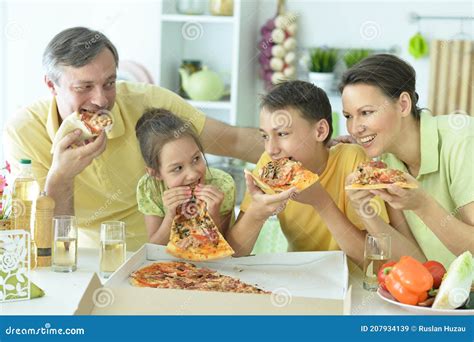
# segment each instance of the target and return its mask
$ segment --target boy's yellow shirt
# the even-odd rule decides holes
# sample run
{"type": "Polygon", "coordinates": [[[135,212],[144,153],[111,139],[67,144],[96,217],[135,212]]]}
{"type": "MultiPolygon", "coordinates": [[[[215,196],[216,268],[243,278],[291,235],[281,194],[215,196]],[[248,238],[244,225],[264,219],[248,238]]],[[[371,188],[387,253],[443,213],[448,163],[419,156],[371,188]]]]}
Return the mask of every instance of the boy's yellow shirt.
{"type": "MultiPolygon", "coordinates": [[[[278,216],[282,230],[288,241],[290,251],[318,251],[339,250],[340,248],[317,211],[311,206],[290,200],[285,209],[278,216]]],[[[358,164],[369,159],[366,155],[362,147],[354,144],[338,144],[330,149],[326,168],[323,173],[319,175],[319,181],[329,194],[343,214],[345,214],[352,223],[360,229],[364,229],[361,219],[352,207],[344,188],[346,176],[355,171],[358,164]]],[[[379,215],[384,221],[389,222],[384,202],[378,197],[372,200],[371,205],[365,206],[364,215],[379,215]]],[[[253,173],[258,175],[258,171],[262,166],[271,161],[271,157],[265,151],[260,158],[253,173]]],[[[241,211],[245,212],[251,203],[251,195],[247,192],[241,205],[241,211]]]]}

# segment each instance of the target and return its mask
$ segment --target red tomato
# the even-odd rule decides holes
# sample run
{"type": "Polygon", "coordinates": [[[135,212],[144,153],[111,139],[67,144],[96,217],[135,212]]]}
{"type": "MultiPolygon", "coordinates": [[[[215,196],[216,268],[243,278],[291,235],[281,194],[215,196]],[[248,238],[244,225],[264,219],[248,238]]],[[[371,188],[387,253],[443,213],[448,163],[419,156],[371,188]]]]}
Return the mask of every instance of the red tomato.
{"type": "Polygon", "coordinates": [[[446,270],[444,266],[440,263],[436,261],[430,260],[422,264],[426,267],[433,277],[433,287],[434,289],[438,289],[442,281],[443,277],[446,272],[446,270]]]}
{"type": "Polygon", "coordinates": [[[386,277],[390,271],[392,266],[393,266],[397,263],[394,261],[389,261],[381,266],[379,269],[377,276],[378,282],[380,287],[386,291],[387,291],[387,289],[385,283],[385,279],[386,277]]]}

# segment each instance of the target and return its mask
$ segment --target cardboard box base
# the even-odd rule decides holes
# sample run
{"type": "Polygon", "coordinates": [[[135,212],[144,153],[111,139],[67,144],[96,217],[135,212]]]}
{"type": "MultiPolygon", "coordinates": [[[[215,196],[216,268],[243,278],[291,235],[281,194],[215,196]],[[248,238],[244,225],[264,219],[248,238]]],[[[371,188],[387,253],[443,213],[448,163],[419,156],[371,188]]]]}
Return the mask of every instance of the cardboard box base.
{"type": "Polygon", "coordinates": [[[343,252],[312,252],[275,254],[226,259],[204,263],[200,267],[208,267],[224,274],[240,278],[251,284],[259,284],[262,288],[274,292],[267,294],[224,293],[223,292],[133,287],[128,280],[130,274],[137,269],[152,262],[178,260],[165,252],[164,246],[146,244],[133,255],[102,285],[97,275],[93,275],[75,313],[81,315],[89,314],[100,315],[337,315],[350,314],[351,304],[351,290],[348,286],[347,260],[343,252]]]}
{"type": "Polygon", "coordinates": [[[103,287],[98,277],[95,273],[75,313],[77,315],[209,315],[350,315],[351,287],[347,291],[344,300],[330,299],[317,299],[302,297],[282,297],[278,298],[274,295],[248,294],[233,294],[217,292],[211,292],[187,290],[159,289],[160,295],[156,297],[156,289],[150,288],[115,288],[103,287]],[[146,302],[146,306],[136,304],[146,302]]]}

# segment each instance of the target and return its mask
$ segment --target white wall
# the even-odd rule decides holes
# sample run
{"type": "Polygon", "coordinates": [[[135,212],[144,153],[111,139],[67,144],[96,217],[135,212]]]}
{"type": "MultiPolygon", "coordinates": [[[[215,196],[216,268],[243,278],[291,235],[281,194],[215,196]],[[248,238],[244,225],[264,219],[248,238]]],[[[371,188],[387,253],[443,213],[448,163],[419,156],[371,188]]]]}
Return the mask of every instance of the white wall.
{"type": "MultiPolygon", "coordinates": [[[[158,54],[157,45],[159,33],[157,24],[159,8],[158,0],[117,1],[102,0],[97,4],[90,0],[48,1],[22,1],[3,2],[0,15],[4,22],[0,22],[3,33],[0,48],[6,49],[1,51],[0,66],[1,73],[2,58],[6,70],[5,75],[0,75],[0,108],[2,117],[12,115],[16,109],[44,96],[49,95],[43,83],[43,73],[41,65],[41,56],[45,46],[54,35],[64,28],[80,25],[102,30],[116,44],[122,60],[133,59],[143,64],[156,76],[159,67],[155,64],[158,54]]],[[[298,36],[300,47],[310,47],[323,45],[345,48],[358,47],[385,49],[398,45],[402,56],[415,67],[418,73],[418,85],[421,105],[426,105],[428,84],[428,59],[417,61],[407,54],[408,39],[417,31],[417,25],[409,22],[409,12],[415,12],[425,15],[452,15],[473,16],[473,5],[472,1],[370,1],[331,1],[287,0],[287,9],[299,13],[300,30],[298,36]]],[[[441,38],[450,38],[459,31],[459,21],[423,21],[421,25],[421,31],[428,39],[441,38]]],[[[261,0],[258,16],[259,27],[276,12],[276,0],[261,0]]],[[[465,29],[472,34],[473,21],[465,23],[465,29]]],[[[256,44],[260,37],[252,37],[256,44]]],[[[334,105],[338,99],[332,99],[334,105]]]]}
{"type": "Polygon", "coordinates": [[[6,54],[2,51],[7,66],[6,75],[8,82],[8,88],[3,87],[0,92],[4,94],[6,101],[3,116],[10,116],[19,108],[32,102],[41,97],[49,96],[43,81],[43,72],[41,64],[42,53],[45,47],[55,34],[66,28],[74,26],[84,26],[99,30],[105,33],[118,48],[121,60],[132,59],[147,66],[152,73],[156,73],[157,67],[154,63],[158,55],[157,46],[158,29],[156,23],[159,7],[156,1],[124,1],[120,2],[102,1],[98,5],[89,0],[77,1],[10,1],[6,2],[5,24],[7,37],[6,42],[6,54]]]}
{"type": "MultiPolygon", "coordinates": [[[[300,48],[323,46],[342,48],[367,48],[381,50],[397,47],[400,57],[404,59],[414,67],[417,73],[417,89],[420,96],[419,104],[426,107],[428,102],[429,58],[415,60],[408,52],[408,43],[410,39],[418,30],[418,25],[410,20],[410,13],[415,12],[420,15],[431,16],[474,16],[474,1],[468,1],[414,0],[390,1],[386,0],[372,1],[351,1],[287,0],[287,10],[298,13],[298,22],[299,26],[298,43],[300,48]]],[[[427,20],[420,23],[421,32],[427,40],[438,39],[452,39],[460,30],[460,21],[437,21],[427,20]]],[[[259,16],[260,26],[276,12],[276,0],[263,0],[260,5],[259,16]]],[[[464,21],[464,32],[469,32],[473,40],[474,21],[464,21]]],[[[331,103],[336,111],[341,111],[341,105],[338,97],[331,97],[331,103]]],[[[344,128],[345,122],[343,117],[340,126],[344,128]]]]}

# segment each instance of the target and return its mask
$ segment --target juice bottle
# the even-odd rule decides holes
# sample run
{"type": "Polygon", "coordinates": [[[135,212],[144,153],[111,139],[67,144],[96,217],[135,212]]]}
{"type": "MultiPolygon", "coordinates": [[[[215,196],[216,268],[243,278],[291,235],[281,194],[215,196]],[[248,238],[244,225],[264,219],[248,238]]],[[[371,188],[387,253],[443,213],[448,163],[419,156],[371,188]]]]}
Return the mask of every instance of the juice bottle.
{"type": "Polygon", "coordinates": [[[12,223],[13,229],[22,229],[28,231],[31,237],[30,269],[36,268],[36,262],[37,254],[36,245],[34,241],[34,230],[33,232],[34,223],[35,203],[39,193],[39,186],[32,171],[31,159],[20,159],[19,164],[20,170],[13,183],[12,200],[12,223]]]}

